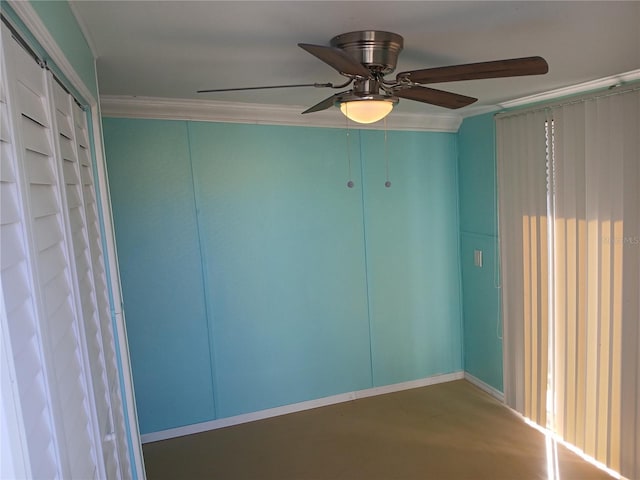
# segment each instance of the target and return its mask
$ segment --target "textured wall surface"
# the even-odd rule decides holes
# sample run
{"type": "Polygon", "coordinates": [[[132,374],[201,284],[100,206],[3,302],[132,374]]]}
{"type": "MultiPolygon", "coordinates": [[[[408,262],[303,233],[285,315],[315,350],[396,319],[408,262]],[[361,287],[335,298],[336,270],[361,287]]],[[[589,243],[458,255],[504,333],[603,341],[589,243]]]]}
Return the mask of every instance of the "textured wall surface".
{"type": "Polygon", "coordinates": [[[460,231],[464,328],[464,367],[466,371],[498,390],[502,391],[502,330],[500,302],[497,225],[496,216],[495,145],[495,125],[492,113],[465,119],[458,134],[459,156],[460,231]],[[482,250],[483,264],[481,268],[474,265],[474,250],[482,250]]]}
{"type": "Polygon", "coordinates": [[[146,433],[337,394],[457,371],[462,369],[461,316],[458,235],[458,196],[455,134],[406,132],[388,132],[388,149],[384,149],[384,132],[353,130],[348,142],[344,130],[336,129],[104,118],[104,132],[127,323],[141,430],[146,433]],[[385,188],[387,151],[392,188],[385,188]],[[347,189],[349,157],[355,187],[347,189]]]}

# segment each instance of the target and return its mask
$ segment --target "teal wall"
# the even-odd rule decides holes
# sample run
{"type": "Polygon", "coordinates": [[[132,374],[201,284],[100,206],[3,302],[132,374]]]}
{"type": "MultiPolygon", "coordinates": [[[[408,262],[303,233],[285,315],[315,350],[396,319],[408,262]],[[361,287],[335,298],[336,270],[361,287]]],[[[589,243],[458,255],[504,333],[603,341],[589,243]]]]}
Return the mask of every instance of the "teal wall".
{"type": "Polygon", "coordinates": [[[185,122],[141,122],[135,130],[125,128],[118,131],[118,145],[137,145],[125,157],[110,140],[108,122],[103,125],[109,158],[135,158],[131,161],[120,164],[111,161],[108,166],[110,178],[118,178],[118,183],[112,182],[112,209],[117,218],[118,255],[123,288],[124,304],[140,425],[146,425],[152,430],[162,428],[161,416],[172,412],[178,397],[183,411],[179,413],[186,423],[196,423],[210,418],[214,415],[211,387],[211,373],[200,256],[185,122]],[[132,321],[144,317],[144,322],[132,321]]]}
{"type": "Polygon", "coordinates": [[[503,391],[502,362],[502,328],[500,308],[500,284],[498,262],[498,252],[495,165],[495,125],[493,113],[465,119],[458,133],[459,158],[460,232],[460,255],[462,275],[463,309],[464,365],[466,371],[500,391],[503,391]],[[474,250],[483,251],[483,267],[474,266],[474,250]]]}
{"type": "Polygon", "coordinates": [[[133,371],[141,429],[145,433],[423,377],[462,370],[461,319],[459,276],[456,134],[389,132],[391,188],[385,188],[384,132],[352,130],[349,142],[355,188],[347,188],[347,143],[344,130],[338,129],[104,118],[104,134],[133,371]]]}
{"type": "Polygon", "coordinates": [[[457,151],[455,134],[392,132],[388,135],[388,150],[393,156],[390,165],[392,188],[385,188],[384,136],[382,132],[363,131],[361,144],[364,167],[364,213],[366,233],[365,241],[367,262],[372,340],[374,385],[382,385],[431,376],[451,369],[461,361],[461,326],[458,251],[458,222],[456,158],[457,151]]]}

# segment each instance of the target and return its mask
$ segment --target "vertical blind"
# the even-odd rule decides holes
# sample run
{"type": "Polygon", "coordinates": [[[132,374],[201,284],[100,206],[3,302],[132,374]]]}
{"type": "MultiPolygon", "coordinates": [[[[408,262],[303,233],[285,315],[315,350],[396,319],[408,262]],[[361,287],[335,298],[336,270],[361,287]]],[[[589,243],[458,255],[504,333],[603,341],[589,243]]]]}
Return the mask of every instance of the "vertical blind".
{"type": "Polygon", "coordinates": [[[498,178],[505,340],[505,402],[540,425],[550,429],[591,457],[630,478],[640,478],[640,450],[638,391],[640,387],[639,343],[640,253],[640,89],[632,88],[542,109],[498,116],[497,123],[498,178]]]}
{"type": "Polygon", "coordinates": [[[547,381],[548,313],[546,303],[548,292],[547,203],[546,144],[544,125],[547,121],[547,112],[540,111],[523,114],[512,118],[510,122],[498,122],[497,127],[498,138],[510,140],[498,143],[498,158],[510,160],[498,162],[498,176],[501,204],[500,217],[501,247],[503,258],[512,259],[503,270],[503,308],[505,319],[518,318],[518,323],[504,322],[505,374],[505,401],[527,417],[542,425],[546,425],[546,411],[545,404],[547,381]]]}

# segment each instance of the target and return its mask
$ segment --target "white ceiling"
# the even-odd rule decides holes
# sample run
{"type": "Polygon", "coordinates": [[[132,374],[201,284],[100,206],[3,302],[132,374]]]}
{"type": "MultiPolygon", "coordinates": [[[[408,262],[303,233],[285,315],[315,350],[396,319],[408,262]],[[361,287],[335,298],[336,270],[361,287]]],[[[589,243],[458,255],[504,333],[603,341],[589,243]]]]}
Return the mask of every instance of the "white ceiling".
{"type": "MultiPolygon", "coordinates": [[[[506,101],[640,69],[640,1],[617,2],[461,1],[430,2],[414,1],[283,1],[116,1],[85,0],[70,2],[98,59],[98,76],[101,95],[117,95],[209,100],[286,105],[310,106],[333,94],[336,90],[311,88],[210,94],[196,94],[197,89],[321,82],[339,83],[342,78],[332,69],[297,46],[299,42],[327,45],[332,36],[355,30],[374,29],[391,31],[404,36],[405,47],[400,56],[397,71],[536,55],[544,56],[550,66],[549,74],[543,76],[481,80],[434,85],[439,88],[479,98],[479,103],[467,108],[477,110],[506,101]]],[[[446,113],[444,109],[402,99],[396,110],[408,113],[446,113]]]]}

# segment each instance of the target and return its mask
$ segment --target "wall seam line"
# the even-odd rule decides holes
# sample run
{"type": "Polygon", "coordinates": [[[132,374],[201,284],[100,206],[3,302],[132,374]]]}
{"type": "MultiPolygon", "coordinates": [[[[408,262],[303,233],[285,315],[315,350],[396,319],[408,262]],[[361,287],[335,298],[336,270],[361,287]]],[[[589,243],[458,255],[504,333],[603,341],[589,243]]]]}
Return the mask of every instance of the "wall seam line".
{"type": "Polygon", "coordinates": [[[360,166],[361,198],[361,205],[363,232],[363,237],[365,277],[366,298],[367,308],[367,315],[369,335],[370,379],[372,388],[375,386],[374,379],[373,345],[371,309],[371,301],[369,275],[369,267],[368,250],[365,205],[365,193],[364,170],[364,162],[362,152],[362,131],[358,129],[358,143],[360,166]]]}
{"type": "Polygon", "coordinates": [[[208,276],[206,270],[207,261],[206,250],[203,245],[202,236],[202,231],[200,221],[200,204],[198,200],[199,196],[195,178],[192,150],[192,134],[190,121],[185,121],[187,133],[187,147],[192,186],[193,198],[193,203],[195,211],[195,218],[199,252],[201,260],[200,264],[206,327],[207,328],[210,375],[213,400],[213,414],[214,419],[218,419],[218,412],[219,402],[217,384],[217,377],[215,357],[215,344],[213,328],[213,321],[208,293],[208,276]]]}
{"type": "Polygon", "coordinates": [[[464,289],[463,275],[462,272],[463,268],[462,264],[463,260],[462,255],[462,242],[461,215],[461,206],[460,173],[460,150],[459,146],[460,140],[460,133],[458,132],[455,137],[454,147],[455,151],[455,179],[456,201],[456,221],[458,233],[457,238],[457,268],[458,280],[459,328],[459,341],[461,369],[466,372],[465,335],[464,289]]]}

